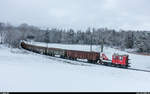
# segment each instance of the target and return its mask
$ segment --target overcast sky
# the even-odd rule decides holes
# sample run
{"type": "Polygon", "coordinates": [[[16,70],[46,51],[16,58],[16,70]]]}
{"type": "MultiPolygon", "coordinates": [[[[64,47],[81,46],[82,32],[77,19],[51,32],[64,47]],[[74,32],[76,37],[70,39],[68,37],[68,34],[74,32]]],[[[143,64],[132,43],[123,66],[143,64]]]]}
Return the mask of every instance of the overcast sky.
{"type": "Polygon", "coordinates": [[[150,30],[150,0],[0,0],[0,21],[3,22],[9,22],[14,25],[18,25],[22,23],[26,23],[37,26],[44,27],[53,27],[66,28],[81,29],[85,29],[88,27],[93,27],[97,28],[102,27],[107,27],[113,29],[122,29],[129,30],[127,29],[136,30],[150,30]]]}

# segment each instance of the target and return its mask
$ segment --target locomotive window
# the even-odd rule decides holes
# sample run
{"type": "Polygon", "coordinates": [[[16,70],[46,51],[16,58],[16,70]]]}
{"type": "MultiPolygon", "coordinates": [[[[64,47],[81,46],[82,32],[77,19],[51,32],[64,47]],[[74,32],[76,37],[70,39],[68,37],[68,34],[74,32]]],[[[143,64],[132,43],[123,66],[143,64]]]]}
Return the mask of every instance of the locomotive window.
{"type": "Polygon", "coordinates": [[[121,60],[124,58],[121,56],[118,58],[121,60]]]}
{"type": "Polygon", "coordinates": [[[113,59],[117,59],[116,56],[113,56],[113,59]]]}

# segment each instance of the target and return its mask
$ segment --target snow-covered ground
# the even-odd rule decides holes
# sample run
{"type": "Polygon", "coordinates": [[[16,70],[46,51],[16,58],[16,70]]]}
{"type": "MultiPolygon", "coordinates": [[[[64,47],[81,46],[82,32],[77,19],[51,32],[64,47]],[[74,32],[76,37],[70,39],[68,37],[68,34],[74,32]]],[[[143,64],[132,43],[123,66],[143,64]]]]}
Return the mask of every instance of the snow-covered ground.
{"type": "MultiPolygon", "coordinates": [[[[118,91],[127,92],[135,92],[146,91],[144,92],[150,91],[150,83],[149,85],[150,77],[150,73],[137,71],[114,68],[96,65],[74,61],[66,60],[58,58],[41,55],[23,50],[15,49],[10,49],[6,47],[2,46],[0,46],[0,75],[1,73],[0,80],[0,91],[4,92],[13,91],[49,91],[53,92],[54,91],[58,92],[67,91],[82,91],[93,91],[98,92],[96,91],[105,92],[120,92],[118,91]]],[[[143,56],[139,55],[129,54],[131,61],[131,66],[134,67],[142,69],[150,69],[150,63],[149,65],[150,57],[148,56],[143,56]]],[[[49,44],[49,47],[54,47],[72,49],[89,50],[90,48],[89,46],[75,45],[50,44],[49,44]]],[[[114,51],[115,52],[119,52],[127,54],[128,53],[122,52],[108,47],[103,50],[109,55],[112,55],[114,51]]],[[[97,46],[93,46],[93,50],[99,51],[99,47],[97,46]]],[[[33,44],[43,45],[45,45],[41,43],[35,43],[33,44]]]]}

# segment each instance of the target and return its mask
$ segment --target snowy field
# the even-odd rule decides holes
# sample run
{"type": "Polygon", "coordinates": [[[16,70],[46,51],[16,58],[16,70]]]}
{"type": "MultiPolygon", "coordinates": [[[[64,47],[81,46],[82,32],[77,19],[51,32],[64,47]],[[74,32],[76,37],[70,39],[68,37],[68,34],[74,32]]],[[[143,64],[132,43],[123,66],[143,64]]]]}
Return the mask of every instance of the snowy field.
{"type": "MultiPolygon", "coordinates": [[[[0,46],[0,75],[1,73],[0,82],[0,90],[1,92],[18,91],[16,92],[22,91],[26,91],[30,92],[34,91],[38,91],[63,92],[71,91],[72,92],[86,92],[84,91],[91,92],[135,92],[150,91],[150,73],[130,70],[115,68],[108,67],[97,65],[85,63],[77,62],[79,61],[74,61],[66,60],[48,56],[41,55],[23,50],[15,49],[10,49],[6,47],[2,46],[0,46]]],[[[131,66],[137,68],[150,70],[150,57],[148,56],[143,56],[139,55],[129,54],[129,56],[131,60],[131,66]]],[[[49,47],[54,47],[68,49],[80,50],[84,50],[89,51],[90,47],[86,45],[85,46],[79,45],[71,45],[53,44],[49,44],[49,47]]],[[[114,52],[118,53],[127,54],[127,53],[115,50],[106,46],[104,50],[107,55],[111,56],[114,52]]],[[[93,50],[95,51],[99,51],[100,46],[93,46],[93,50]]],[[[42,45],[46,45],[43,43],[33,43],[31,44],[42,45]]]]}

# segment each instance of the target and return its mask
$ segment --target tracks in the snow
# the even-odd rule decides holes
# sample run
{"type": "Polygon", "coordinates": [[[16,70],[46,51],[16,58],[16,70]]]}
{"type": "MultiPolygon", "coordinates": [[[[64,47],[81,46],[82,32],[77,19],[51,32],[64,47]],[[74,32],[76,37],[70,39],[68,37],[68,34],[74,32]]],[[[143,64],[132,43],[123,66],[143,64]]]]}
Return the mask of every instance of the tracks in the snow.
{"type": "Polygon", "coordinates": [[[146,72],[150,72],[150,70],[146,70],[133,68],[127,68],[130,70],[139,71],[146,72]]]}
{"type": "MultiPolygon", "coordinates": [[[[150,70],[147,70],[135,68],[123,68],[110,66],[106,66],[109,67],[118,68],[128,70],[138,71],[143,72],[150,72],[150,70]]],[[[101,66],[105,66],[107,65],[103,65],[101,66]]],[[[100,64],[99,63],[99,65],[100,65],[100,64]]]]}

